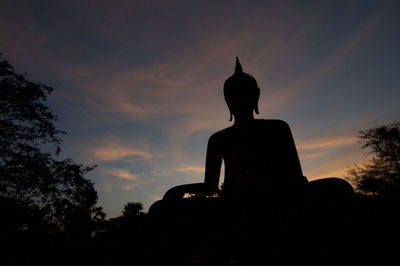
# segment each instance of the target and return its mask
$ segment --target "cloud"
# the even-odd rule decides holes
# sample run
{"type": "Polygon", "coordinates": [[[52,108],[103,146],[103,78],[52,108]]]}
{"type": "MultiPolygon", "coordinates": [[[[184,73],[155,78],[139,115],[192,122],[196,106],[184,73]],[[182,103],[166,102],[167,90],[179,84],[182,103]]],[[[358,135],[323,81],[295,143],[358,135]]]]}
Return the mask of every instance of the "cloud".
{"type": "Polygon", "coordinates": [[[157,201],[162,199],[163,197],[164,196],[157,195],[153,195],[149,197],[154,201],[157,201]]]}
{"type": "Polygon", "coordinates": [[[323,135],[317,138],[311,140],[305,139],[307,140],[298,141],[297,147],[301,164],[303,169],[303,174],[306,175],[309,180],[331,177],[344,177],[346,174],[346,169],[359,162],[365,158],[365,151],[360,150],[357,140],[358,140],[353,131],[353,127],[351,127],[335,134],[331,132],[332,135],[323,135]]]}
{"type": "Polygon", "coordinates": [[[118,178],[131,181],[138,181],[139,176],[136,174],[131,174],[128,170],[122,169],[107,169],[105,172],[118,178]]]}
{"type": "Polygon", "coordinates": [[[122,185],[119,187],[123,190],[131,190],[137,187],[137,185],[133,184],[124,184],[126,185],[122,185]]]}
{"type": "Polygon", "coordinates": [[[176,169],[177,172],[182,172],[199,173],[204,174],[205,170],[205,168],[200,166],[182,166],[176,169]]]}
{"type": "Polygon", "coordinates": [[[357,142],[357,138],[355,136],[344,134],[339,135],[329,136],[324,136],[316,139],[301,141],[296,144],[301,164],[303,165],[303,169],[311,169],[311,176],[321,176],[324,172],[334,174],[342,173],[344,168],[348,167],[349,160],[344,160],[337,154],[346,154],[350,152],[354,152],[358,155],[359,150],[356,146],[357,142]],[[332,164],[327,164],[326,160],[335,160],[335,165],[332,164]],[[335,171],[332,167],[333,166],[337,168],[335,171]]]}
{"type": "Polygon", "coordinates": [[[131,157],[135,157],[141,160],[149,161],[154,158],[154,154],[149,151],[151,146],[149,142],[138,135],[136,138],[127,140],[127,136],[120,135],[118,132],[114,132],[104,132],[104,134],[101,138],[93,140],[91,144],[88,148],[88,153],[92,158],[106,162],[120,161],[121,160],[128,159],[131,157]]]}
{"type": "Polygon", "coordinates": [[[365,160],[365,153],[357,149],[352,149],[340,152],[337,154],[332,156],[328,159],[324,160],[315,160],[315,166],[304,174],[311,180],[329,177],[342,177],[342,178],[346,176],[346,170],[352,167],[356,164],[361,162],[365,160]]]}
{"type": "Polygon", "coordinates": [[[304,141],[300,141],[297,145],[297,149],[300,151],[328,149],[334,149],[340,147],[351,145],[357,142],[357,137],[355,136],[327,136],[329,137],[324,137],[317,139],[310,140],[304,141]]]}
{"type": "Polygon", "coordinates": [[[321,151],[304,151],[298,150],[299,154],[300,161],[302,161],[315,158],[323,155],[326,154],[325,152],[321,151]]]}
{"type": "MultiPolygon", "coordinates": [[[[123,190],[132,190],[140,187],[144,184],[146,183],[146,182],[140,179],[140,175],[136,174],[132,174],[129,170],[125,169],[115,168],[107,168],[103,170],[103,174],[113,176],[111,177],[115,177],[119,180],[114,180],[111,182],[118,184],[119,188],[123,190]]],[[[112,190],[111,189],[111,184],[107,183],[101,187],[107,192],[112,190]]]]}
{"type": "Polygon", "coordinates": [[[137,156],[141,157],[145,159],[151,159],[152,155],[149,153],[145,151],[133,149],[128,147],[97,147],[99,148],[95,148],[92,152],[94,156],[98,159],[105,161],[116,161],[124,158],[130,156],[137,156]]]}

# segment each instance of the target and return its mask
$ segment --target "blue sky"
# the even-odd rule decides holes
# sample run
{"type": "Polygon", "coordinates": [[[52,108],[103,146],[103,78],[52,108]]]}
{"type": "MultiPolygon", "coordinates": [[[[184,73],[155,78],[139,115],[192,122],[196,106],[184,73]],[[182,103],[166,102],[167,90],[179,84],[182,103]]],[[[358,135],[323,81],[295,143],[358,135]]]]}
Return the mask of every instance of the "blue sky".
{"type": "Polygon", "coordinates": [[[359,130],[399,120],[400,72],[400,17],[400,3],[396,1],[91,1],[41,1],[3,0],[0,4],[0,52],[20,72],[27,72],[30,79],[52,86],[55,90],[47,102],[59,117],[58,127],[68,132],[64,139],[61,157],[70,157],[79,162],[99,165],[88,177],[95,182],[99,195],[99,205],[103,206],[109,217],[118,216],[127,201],[141,201],[146,209],[172,186],[203,180],[207,139],[212,133],[230,125],[229,114],[224,102],[222,91],[223,82],[233,73],[235,57],[239,56],[245,72],[252,74],[257,79],[261,92],[259,118],[278,118],[289,122],[297,145],[304,173],[310,180],[332,176],[345,177],[345,170],[364,160],[368,153],[360,148],[356,136],[359,130]]]}

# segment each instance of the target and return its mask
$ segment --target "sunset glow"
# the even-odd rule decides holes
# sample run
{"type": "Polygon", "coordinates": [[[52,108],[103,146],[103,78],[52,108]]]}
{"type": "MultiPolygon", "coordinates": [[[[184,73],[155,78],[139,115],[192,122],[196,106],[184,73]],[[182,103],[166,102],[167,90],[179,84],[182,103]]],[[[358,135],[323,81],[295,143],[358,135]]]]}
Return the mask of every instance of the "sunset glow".
{"type": "Polygon", "coordinates": [[[54,87],[54,91],[47,102],[59,118],[57,126],[68,133],[63,139],[61,157],[69,157],[80,163],[99,166],[87,176],[94,182],[99,194],[99,203],[110,217],[118,216],[127,201],[143,202],[145,211],[170,188],[180,184],[203,181],[205,157],[208,138],[212,133],[231,125],[222,90],[224,81],[234,72],[235,57],[239,55],[244,71],[255,77],[261,90],[258,118],[273,118],[285,120],[290,126],[296,143],[304,174],[310,180],[331,176],[344,177],[346,169],[366,159],[368,155],[357,142],[357,131],[398,120],[400,112],[400,52],[400,23],[398,18],[400,1],[292,1],[267,3],[263,1],[132,1],[126,0],[100,1],[94,6],[91,1],[5,1],[0,4],[0,51],[5,59],[10,61],[20,73],[27,72],[30,79],[54,87]]]}

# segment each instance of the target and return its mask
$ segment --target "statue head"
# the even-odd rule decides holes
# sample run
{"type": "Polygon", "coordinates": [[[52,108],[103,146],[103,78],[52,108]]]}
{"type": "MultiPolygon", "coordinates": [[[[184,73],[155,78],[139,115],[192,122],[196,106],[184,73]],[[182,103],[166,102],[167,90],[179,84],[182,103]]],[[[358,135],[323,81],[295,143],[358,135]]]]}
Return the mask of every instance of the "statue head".
{"type": "Polygon", "coordinates": [[[254,77],[244,72],[240,63],[238,57],[236,57],[236,63],[235,70],[234,74],[225,81],[224,86],[224,92],[225,100],[227,104],[230,111],[230,121],[232,121],[232,114],[235,115],[239,112],[254,112],[259,115],[258,104],[260,90],[254,77]]]}

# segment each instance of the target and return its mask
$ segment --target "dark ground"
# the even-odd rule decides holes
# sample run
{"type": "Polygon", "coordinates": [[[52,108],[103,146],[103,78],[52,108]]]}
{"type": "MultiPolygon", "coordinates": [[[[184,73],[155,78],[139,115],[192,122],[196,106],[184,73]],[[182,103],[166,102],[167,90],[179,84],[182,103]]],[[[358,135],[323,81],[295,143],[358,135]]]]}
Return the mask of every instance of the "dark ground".
{"type": "Polygon", "coordinates": [[[20,231],[16,232],[6,231],[2,232],[2,247],[1,265],[228,265],[400,265],[399,249],[400,223],[399,206],[400,196],[381,196],[379,197],[358,197],[350,201],[326,206],[303,206],[299,201],[289,201],[278,204],[253,204],[256,206],[246,208],[247,204],[239,203],[230,206],[204,199],[189,199],[179,206],[166,208],[164,212],[152,213],[138,216],[130,220],[109,222],[89,237],[69,236],[58,234],[43,233],[39,229],[32,232],[20,231]]]}

